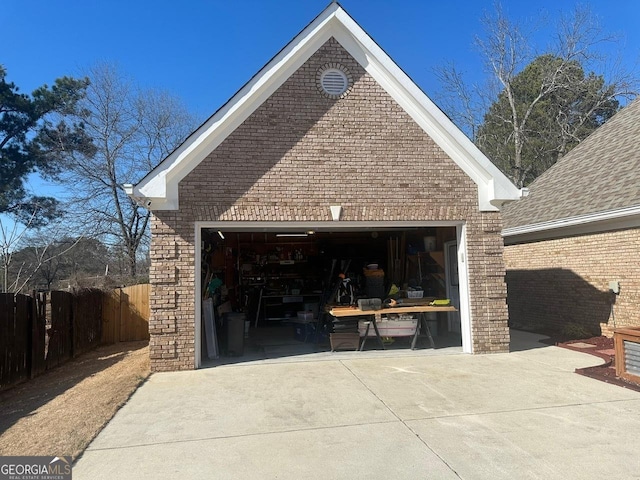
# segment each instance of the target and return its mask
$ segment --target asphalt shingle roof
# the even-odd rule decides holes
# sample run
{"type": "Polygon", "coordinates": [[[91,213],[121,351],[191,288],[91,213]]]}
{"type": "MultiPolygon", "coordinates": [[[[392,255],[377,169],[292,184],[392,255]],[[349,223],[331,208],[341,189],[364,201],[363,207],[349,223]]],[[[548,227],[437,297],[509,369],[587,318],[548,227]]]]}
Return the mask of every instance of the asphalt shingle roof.
{"type": "Polygon", "coordinates": [[[566,155],[531,184],[529,196],[507,205],[503,208],[504,228],[510,228],[640,205],[640,97],[624,108],[566,155]]]}

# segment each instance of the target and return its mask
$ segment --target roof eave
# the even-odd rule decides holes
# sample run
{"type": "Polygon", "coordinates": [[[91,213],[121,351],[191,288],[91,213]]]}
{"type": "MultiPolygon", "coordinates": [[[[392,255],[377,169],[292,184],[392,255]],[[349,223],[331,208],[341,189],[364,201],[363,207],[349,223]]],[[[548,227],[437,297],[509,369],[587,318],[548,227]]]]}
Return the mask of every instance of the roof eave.
{"type": "Polygon", "coordinates": [[[640,227],[640,205],[633,206],[559,219],[507,228],[501,232],[506,245],[545,240],[549,239],[631,228],[640,227]]]}
{"type": "Polygon", "coordinates": [[[364,66],[367,71],[403,108],[420,126],[478,186],[478,199],[479,209],[483,211],[498,211],[504,203],[515,201],[521,197],[521,192],[471,141],[384,51],[344,10],[340,9],[335,15],[344,27],[345,34],[336,38],[351,55],[364,66]],[[353,48],[353,40],[357,41],[358,48],[353,48]]]}
{"type": "Polygon", "coordinates": [[[335,13],[341,7],[336,3],[332,3],[290,42],[224,105],[202,125],[182,144],[139,182],[133,189],[138,196],[166,200],[161,203],[174,209],[178,208],[177,190],[170,187],[169,182],[177,183],[212,151],[284,82],[310,55],[305,55],[309,50],[320,46],[330,38],[330,21],[335,13]]]}

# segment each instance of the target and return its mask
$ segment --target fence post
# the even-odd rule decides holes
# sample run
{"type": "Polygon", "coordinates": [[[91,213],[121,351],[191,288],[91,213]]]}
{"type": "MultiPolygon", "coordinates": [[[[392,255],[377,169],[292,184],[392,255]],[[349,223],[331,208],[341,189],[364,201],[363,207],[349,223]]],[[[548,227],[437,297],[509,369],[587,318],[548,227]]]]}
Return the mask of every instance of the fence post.
{"type": "Polygon", "coordinates": [[[13,380],[11,362],[12,356],[13,336],[12,326],[14,323],[13,318],[14,314],[13,301],[12,295],[7,293],[0,293],[0,387],[4,387],[11,384],[13,380]]]}
{"type": "Polygon", "coordinates": [[[34,292],[33,305],[32,342],[32,351],[31,355],[32,361],[32,368],[30,374],[30,379],[44,372],[46,368],[46,308],[47,298],[45,292],[39,293],[34,292]]]}
{"type": "Polygon", "coordinates": [[[35,313],[34,309],[35,299],[35,290],[31,297],[27,299],[27,324],[26,329],[27,333],[26,354],[26,371],[28,379],[33,378],[33,360],[34,338],[33,332],[35,321],[35,313]]]}
{"type": "Polygon", "coordinates": [[[76,315],[75,315],[77,307],[78,301],[77,294],[74,292],[70,298],[69,312],[68,313],[69,321],[70,349],[70,358],[75,358],[77,338],[76,332],[77,330],[75,323],[76,315]]]}
{"type": "Polygon", "coordinates": [[[118,310],[119,324],[119,336],[118,341],[129,341],[128,337],[123,339],[123,335],[128,332],[126,321],[128,318],[128,308],[125,312],[124,309],[125,300],[128,300],[128,298],[124,293],[123,288],[119,288],[118,291],[119,306],[118,310]]]}

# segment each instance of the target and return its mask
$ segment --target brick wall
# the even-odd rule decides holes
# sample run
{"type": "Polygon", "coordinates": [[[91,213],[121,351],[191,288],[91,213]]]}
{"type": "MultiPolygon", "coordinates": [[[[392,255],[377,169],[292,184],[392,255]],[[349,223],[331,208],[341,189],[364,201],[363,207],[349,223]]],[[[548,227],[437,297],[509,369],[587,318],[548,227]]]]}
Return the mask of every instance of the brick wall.
{"type": "Polygon", "coordinates": [[[152,224],[152,317],[152,367],[155,371],[194,368],[194,221],[331,221],[329,205],[343,205],[342,221],[453,220],[467,222],[473,344],[474,352],[502,352],[508,349],[508,336],[500,214],[478,212],[476,186],[336,41],[331,39],[296,72],[259,108],[179,184],[180,211],[176,212],[157,212],[152,224]],[[320,92],[317,83],[319,68],[330,63],[340,63],[348,69],[353,85],[348,95],[342,99],[331,99],[320,92]]]}
{"type": "Polygon", "coordinates": [[[575,330],[574,324],[594,333],[611,336],[615,318],[615,326],[640,326],[640,310],[637,305],[640,298],[640,228],[514,245],[505,246],[505,263],[507,271],[509,321],[514,325],[532,328],[547,328],[562,332],[575,330]],[[621,292],[617,297],[609,292],[609,281],[620,280],[621,292]],[[615,302],[611,316],[611,302],[615,302]]]}

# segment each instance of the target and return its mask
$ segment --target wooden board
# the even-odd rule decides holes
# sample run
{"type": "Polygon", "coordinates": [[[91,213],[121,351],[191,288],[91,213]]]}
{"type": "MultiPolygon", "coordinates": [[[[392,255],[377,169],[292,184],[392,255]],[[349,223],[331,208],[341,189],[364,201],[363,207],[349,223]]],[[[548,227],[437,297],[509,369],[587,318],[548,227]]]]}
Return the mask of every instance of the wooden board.
{"type": "Polygon", "coordinates": [[[410,306],[387,308],[379,310],[368,310],[364,311],[354,307],[352,308],[334,308],[330,310],[330,314],[335,317],[341,317],[384,314],[416,313],[431,312],[454,312],[458,310],[452,306],[439,306],[417,305],[415,306],[410,306]]]}

